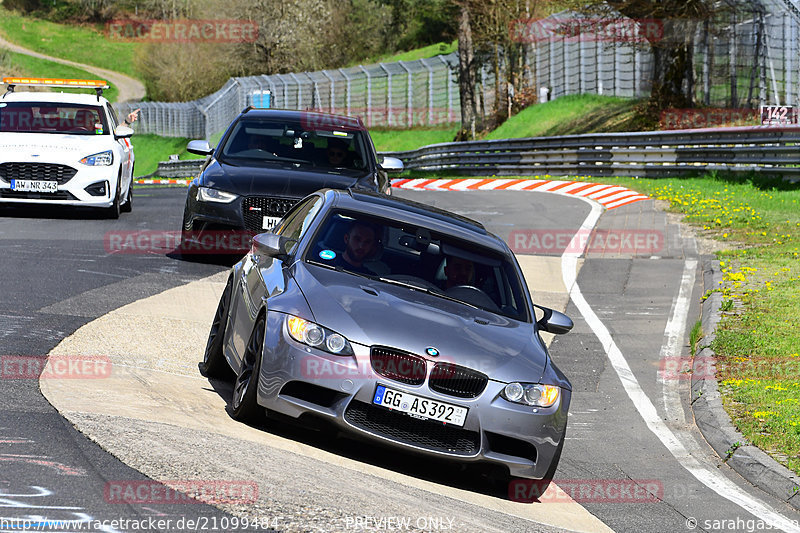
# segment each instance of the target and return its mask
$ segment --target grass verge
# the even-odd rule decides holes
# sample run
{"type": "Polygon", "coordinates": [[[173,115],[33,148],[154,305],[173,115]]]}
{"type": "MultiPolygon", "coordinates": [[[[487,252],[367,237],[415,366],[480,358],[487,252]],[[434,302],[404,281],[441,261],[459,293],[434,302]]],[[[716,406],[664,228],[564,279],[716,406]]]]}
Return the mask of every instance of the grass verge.
{"type": "Polygon", "coordinates": [[[653,190],[655,196],[670,202],[672,210],[686,214],[688,220],[708,235],[733,245],[731,249],[719,253],[724,281],[719,290],[723,295],[723,318],[718,327],[712,348],[718,356],[717,376],[725,407],[737,427],[747,439],[795,472],[800,470],[800,324],[796,318],[800,313],[800,186],[761,178],[727,180],[712,176],[696,180],[664,182],[653,190]]]}
{"type": "Polygon", "coordinates": [[[485,139],[502,139],[577,134],[591,132],[599,132],[635,131],[640,130],[639,119],[634,109],[640,101],[607,96],[588,94],[563,96],[552,101],[527,107],[509,119],[487,135],[485,139]]]}
{"type": "Polygon", "coordinates": [[[111,40],[104,35],[102,26],[82,26],[64,25],[22,16],[6,10],[0,6],[0,32],[8,40],[26,48],[48,55],[124,73],[135,78],[139,76],[134,65],[133,57],[137,44],[111,40]]]}
{"type": "MultiPolygon", "coordinates": [[[[34,76],[41,76],[43,72],[50,77],[86,79],[94,79],[98,76],[77,68],[46,60],[8,51],[0,50],[0,69],[5,71],[4,75],[34,76]]],[[[115,102],[119,92],[116,87],[110,84],[109,88],[102,93],[110,102],[115,102]]],[[[50,91],[61,91],[71,93],[87,93],[86,89],[55,88],[50,91]]],[[[20,90],[24,90],[21,86],[20,90]]]]}
{"type": "Polygon", "coordinates": [[[447,55],[457,50],[457,40],[449,43],[442,42],[404,52],[400,52],[379,56],[365,60],[358,61],[361,64],[370,64],[382,62],[387,63],[402,61],[409,61],[434,57],[438,55],[447,55]]]}
{"type": "Polygon", "coordinates": [[[165,137],[149,134],[136,134],[131,139],[134,147],[135,161],[135,177],[139,177],[147,175],[155,171],[159,162],[168,160],[170,155],[174,154],[178,154],[180,159],[196,159],[201,157],[186,152],[186,145],[190,139],[175,137],[165,137]]]}
{"type": "Polygon", "coordinates": [[[413,150],[431,144],[447,142],[452,142],[458,130],[456,126],[445,128],[417,128],[408,130],[388,129],[370,128],[370,134],[378,152],[389,151],[402,151],[413,150]]]}
{"type": "MultiPolygon", "coordinates": [[[[586,178],[591,181],[625,186],[669,203],[670,211],[684,214],[686,221],[696,227],[700,236],[728,243],[729,249],[718,253],[724,280],[719,289],[726,304],[711,347],[717,355],[717,377],[725,408],[744,437],[793,471],[800,472],[800,319],[800,222],[800,185],[757,177],[748,178],[709,175],[697,178],[638,179],[634,178],[586,178]]],[[[703,344],[700,330],[695,326],[689,339],[703,344]]],[[[431,177],[427,174],[408,173],[409,177],[431,177]]]]}
{"type": "MultiPolygon", "coordinates": [[[[502,139],[577,134],[592,132],[637,131],[639,119],[636,111],[638,101],[606,96],[586,94],[565,96],[549,102],[528,107],[485,136],[484,139],[502,139]]],[[[412,150],[430,144],[453,141],[458,129],[458,125],[440,128],[416,128],[408,130],[372,128],[370,133],[378,151],[399,151],[412,150]]]]}

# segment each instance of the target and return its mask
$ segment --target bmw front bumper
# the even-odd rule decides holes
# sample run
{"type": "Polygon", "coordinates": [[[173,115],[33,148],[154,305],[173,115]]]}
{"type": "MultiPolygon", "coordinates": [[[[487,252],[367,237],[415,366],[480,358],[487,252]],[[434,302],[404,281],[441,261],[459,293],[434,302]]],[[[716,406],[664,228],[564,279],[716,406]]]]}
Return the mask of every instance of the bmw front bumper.
{"type": "MultiPolygon", "coordinates": [[[[287,332],[284,313],[268,312],[265,340],[258,389],[258,403],[268,410],[297,418],[306,415],[314,415],[331,421],[343,430],[395,447],[428,455],[468,462],[488,462],[507,466],[510,476],[534,479],[544,479],[556,455],[558,447],[564,437],[571,394],[569,390],[562,390],[559,400],[550,408],[535,408],[509,402],[499,395],[506,384],[489,379],[485,389],[478,397],[468,399],[442,394],[430,388],[428,379],[421,385],[408,385],[377,374],[372,368],[370,360],[370,347],[351,343],[355,356],[338,356],[295,342],[287,332]],[[419,418],[372,404],[378,384],[410,394],[468,408],[463,428],[419,418]]],[[[428,377],[433,362],[429,360],[428,377]]]]}

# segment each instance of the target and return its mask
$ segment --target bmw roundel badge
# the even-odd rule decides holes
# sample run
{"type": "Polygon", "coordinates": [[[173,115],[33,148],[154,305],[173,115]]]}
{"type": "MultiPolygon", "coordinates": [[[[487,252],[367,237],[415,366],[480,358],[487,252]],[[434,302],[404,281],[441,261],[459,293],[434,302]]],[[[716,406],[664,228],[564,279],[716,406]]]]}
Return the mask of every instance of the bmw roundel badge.
{"type": "Polygon", "coordinates": [[[441,353],[434,347],[427,347],[425,350],[426,354],[432,357],[436,357],[441,353]]]}

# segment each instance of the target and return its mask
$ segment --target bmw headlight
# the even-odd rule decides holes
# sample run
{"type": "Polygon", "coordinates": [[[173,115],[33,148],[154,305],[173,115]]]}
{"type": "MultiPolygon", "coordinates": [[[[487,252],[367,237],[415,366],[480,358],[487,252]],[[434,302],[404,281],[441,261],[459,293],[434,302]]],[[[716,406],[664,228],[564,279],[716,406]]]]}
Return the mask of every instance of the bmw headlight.
{"type": "Polygon", "coordinates": [[[80,163],[90,166],[110,166],[113,162],[113,153],[110,149],[106,151],[90,155],[85,157],[80,160],[80,163]]]}
{"type": "Polygon", "coordinates": [[[550,407],[557,401],[560,395],[560,388],[552,385],[511,382],[501,392],[501,396],[510,402],[537,407],[550,407]]]}
{"type": "Polygon", "coordinates": [[[224,203],[230,203],[236,199],[238,195],[216,189],[205,187],[198,187],[197,194],[197,201],[224,203]]]}
{"type": "Polygon", "coordinates": [[[308,345],[336,355],[353,355],[353,351],[351,345],[342,335],[307,320],[291,315],[287,315],[286,321],[288,331],[291,337],[298,342],[308,345]]]}

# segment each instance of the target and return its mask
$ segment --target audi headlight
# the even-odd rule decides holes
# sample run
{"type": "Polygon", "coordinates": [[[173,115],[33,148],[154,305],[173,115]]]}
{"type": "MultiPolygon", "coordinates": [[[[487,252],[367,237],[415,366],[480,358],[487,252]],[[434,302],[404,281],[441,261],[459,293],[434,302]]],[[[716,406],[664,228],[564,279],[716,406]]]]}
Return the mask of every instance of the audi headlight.
{"type": "Polygon", "coordinates": [[[197,194],[197,201],[223,203],[230,203],[236,199],[238,195],[216,189],[205,187],[198,187],[197,194]]]}
{"type": "Polygon", "coordinates": [[[113,162],[113,153],[110,149],[106,151],[90,155],[85,157],[80,160],[80,163],[90,166],[110,166],[113,162]]]}
{"type": "Polygon", "coordinates": [[[308,345],[336,355],[352,355],[353,351],[351,345],[342,335],[307,320],[291,315],[287,315],[286,321],[288,331],[291,337],[298,342],[308,345]]]}
{"type": "Polygon", "coordinates": [[[558,400],[560,393],[560,387],[551,385],[511,382],[501,392],[501,396],[510,402],[537,407],[550,407],[558,400]]]}

